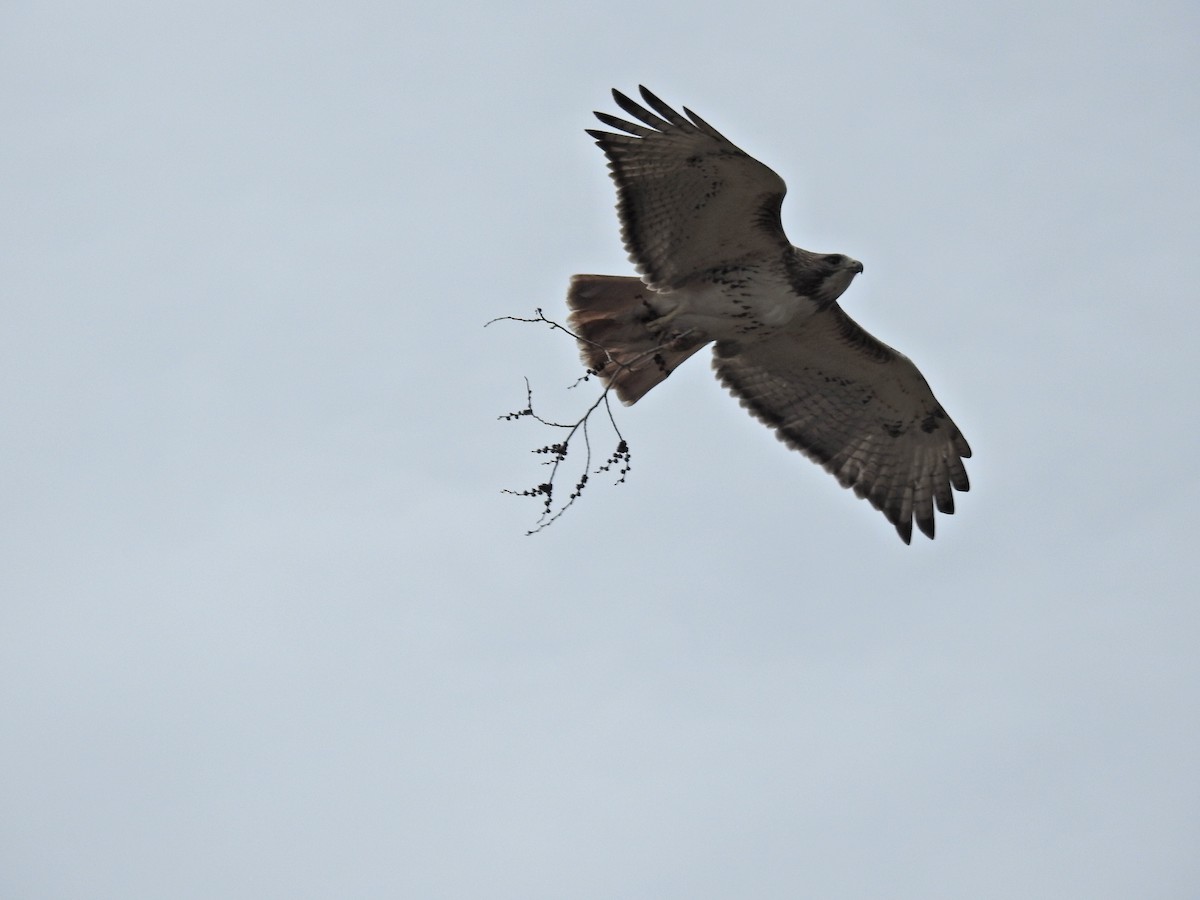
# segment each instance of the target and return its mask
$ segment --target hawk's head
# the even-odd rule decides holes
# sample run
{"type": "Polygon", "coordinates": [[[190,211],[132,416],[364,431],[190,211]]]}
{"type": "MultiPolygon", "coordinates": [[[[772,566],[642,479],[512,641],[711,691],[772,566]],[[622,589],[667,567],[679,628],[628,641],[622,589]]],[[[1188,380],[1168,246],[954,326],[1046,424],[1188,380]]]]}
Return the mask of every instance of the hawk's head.
{"type": "Polygon", "coordinates": [[[862,263],[842,254],[825,254],[816,258],[815,262],[822,271],[823,277],[818,292],[817,299],[827,302],[835,301],[847,289],[856,275],[862,273],[864,268],[862,263]]]}

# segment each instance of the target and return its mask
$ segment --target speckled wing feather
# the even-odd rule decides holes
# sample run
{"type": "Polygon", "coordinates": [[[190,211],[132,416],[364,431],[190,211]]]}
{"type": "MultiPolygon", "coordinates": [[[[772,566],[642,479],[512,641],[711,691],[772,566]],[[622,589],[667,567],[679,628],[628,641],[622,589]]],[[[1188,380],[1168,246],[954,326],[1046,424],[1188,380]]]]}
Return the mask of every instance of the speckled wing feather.
{"type": "Polygon", "coordinates": [[[969,445],[936,399],[924,378],[908,358],[870,336],[836,304],[765,341],[740,345],[717,345],[713,364],[720,379],[756,417],[775,430],[780,439],[818,463],[884,514],[907,544],[911,541],[913,519],[928,537],[934,537],[934,509],[947,514],[954,512],[953,490],[968,491],[969,483],[963,460],[972,454],[969,445]]]}
{"type": "Polygon", "coordinates": [[[626,134],[589,130],[608,158],[612,177],[617,184],[624,245],[649,286],[660,290],[680,287],[698,274],[724,265],[767,256],[777,258],[781,250],[791,249],[780,223],[780,207],[787,187],[775,172],[742,151],[698,116],[684,107],[685,118],[644,87],[639,91],[649,110],[614,89],[613,95],[618,105],[642,124],[597,112],[598,120],[626,134]]]}

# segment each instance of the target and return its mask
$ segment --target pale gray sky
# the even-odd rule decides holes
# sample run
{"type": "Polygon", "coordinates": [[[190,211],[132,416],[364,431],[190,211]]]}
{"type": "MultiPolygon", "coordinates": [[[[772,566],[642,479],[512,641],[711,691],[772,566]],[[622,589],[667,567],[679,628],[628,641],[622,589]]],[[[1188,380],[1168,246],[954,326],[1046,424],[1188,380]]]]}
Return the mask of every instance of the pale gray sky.
{"type": "Polygon", "coordinates": [[[1200,13],[1194,3],[498,4],[9,3],[0,14],[0,293],[0,722],[0,895],[24,898],[490,897],[1183,898],[1200,893],[1200,606],[1196,600],[1197,308],[1200,232],[1200,13]],[[934,540],[904,546],[883,518],[744,414],[698,358],[618,420],[633,449],[633,472],[620,488],[597,478],[579,505],[548,531],[528,539],[537,504],[499,493],[537,483],[541,429],[495,418],[522,405],[527,375],[547,416],[578,413],[577,355],[562,335],[488,318],[562,311],[572,272],[628,273],[602,156],[583,132],[614,88],[640,84],[695,110],[789,181],[783,221],[796,244],[853,255],[867,266],[842,303],[869,330],[914,358],[973,445],[972,487],[934,540]]]}

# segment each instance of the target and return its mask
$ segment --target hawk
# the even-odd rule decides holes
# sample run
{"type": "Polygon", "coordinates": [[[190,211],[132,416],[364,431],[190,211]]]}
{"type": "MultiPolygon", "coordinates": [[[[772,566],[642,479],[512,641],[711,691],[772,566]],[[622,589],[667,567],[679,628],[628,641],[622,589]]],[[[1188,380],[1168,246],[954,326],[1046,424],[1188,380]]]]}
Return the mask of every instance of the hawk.
{"type": "Polygon", "coordinates": [[[596,111],[596,118],[616,131],[587,130],[605,154],[616,187],[623,243],[640,276],[574,275],[569,288],[570,323],[579,340],[583,360],[627,406],[636,402],[698,350],[712,343],[715,375],[749,412],[775,431],[780,440],[824,467],[843,485],[881,511],[906,543],[911,543],[913,521],[930,539],[935,535],[934,512],[954,513],[954,491],[970,488],[963,462],[971,448],[910,359],[871,336],[836,301],[863,270],[863,263],[839,253],[817,253],[791,245],[779,216],[786,186],[772,169],[745,153],[687,107],[682,115],[642,86],[643,106],[614,89],[614,102],[637,122],[596,111]]]}

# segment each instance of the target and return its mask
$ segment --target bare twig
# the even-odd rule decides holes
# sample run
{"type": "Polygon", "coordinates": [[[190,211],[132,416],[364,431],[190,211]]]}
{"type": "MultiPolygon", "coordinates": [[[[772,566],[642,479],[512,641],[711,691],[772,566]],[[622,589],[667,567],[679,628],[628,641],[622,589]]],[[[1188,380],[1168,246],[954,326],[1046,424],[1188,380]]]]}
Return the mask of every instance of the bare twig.
{"type": "MultiPolygon", "coordinates": [[[[502,421],[510,421],[528,417],[545,426],[567,432],[561,440],[536,448],[531,452],[551,457],[542,463],[551,467],[546,481],[524,490],[503,490],[505,494],[542,498],[542,511],[534,527],[527,534],[537,533],[557,520],[578,500],[593,474],[609,473],[616,469],[617,479],[614,484],[623,483],[632,466],[629,447],[616,423],[610,401],[611,382],[606,384],[602,392],[576,421],[569,423],[554,422],[534,412],[531,385],[525,378],[527,404],[524,408],[498,417],[502,421]],[[602,405],[618,442],[614,450],[600,467],[592,470],[592,451],[589,419],[602,405]],[[566,500],[555,506],[555,482],[562,464],[566,461],[572,441],[581,434],[584,446],[584,458],[578,478],[566,500]]],[[[543,323],[583,343],[590,343],[559,323],[547,318],[539,307],[532,318],[509,316],[499,317],[488,322],[509,321],[534,324],[543,323]]],[[[569,387],[575,388],[598,373],[590,369],[569,387]]]]}

